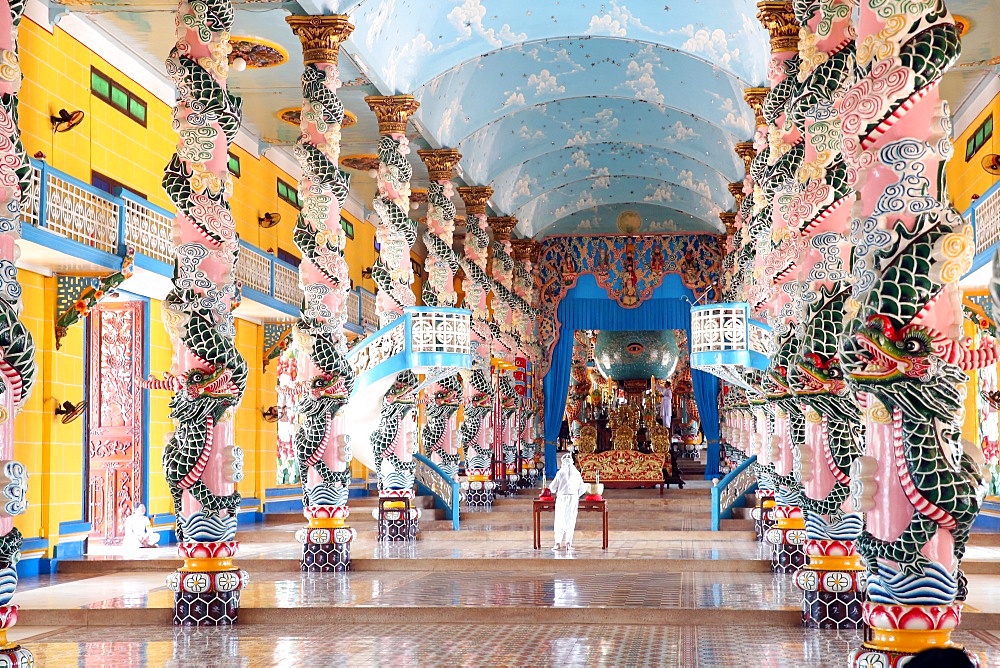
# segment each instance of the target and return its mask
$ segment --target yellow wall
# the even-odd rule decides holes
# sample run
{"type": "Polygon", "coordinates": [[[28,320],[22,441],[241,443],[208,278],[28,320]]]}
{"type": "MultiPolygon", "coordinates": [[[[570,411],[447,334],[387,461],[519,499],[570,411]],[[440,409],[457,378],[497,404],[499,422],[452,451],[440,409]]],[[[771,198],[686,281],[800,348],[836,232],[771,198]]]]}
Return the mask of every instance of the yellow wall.
{"type": "Polygon", "coordinates": [[[1000,110],[1000,94],[997,94],[976,117],[974,121],[954,140],[954,155],[947,165],[948,189],[954,205],[960,212],[964,212],[971,204],[973,195],[981,195],[1000,178],[987,172],[982,166],[983,157],[990,154],[1000,154],[1000,110]],[[992,136],[967,163],[965,159],[966,145],[968,139],[978,128],[990,113],[993,113],[995,126],[992,136]]]}
{"type": "MultiPolygon", "coordinates": [[[[141,193],[158,206],[172,208],[160,184],[164,167],[175,148],[176,135],[171,126],[171,108],[58,27],[51,33],[26,18],[20,28],[21,64],[24,76],[19,105],[21,134],[29,157],[40,151],[49,165],[89,184],[94,170],[141,193]],[[92,65],[147,103],[146,128],[91,93],[90,73],[92,65]],[[53,135],[49,118],[61,109],[85,111],[84,122],[69,132],[53,135]]],[[[36,338],[40,380],[16,423],[16,456],[30,472],[29,511],[15,520],[26,538],[50,538],[50,550],[58,543],[59,523],[80,520],[83,507],[84,420],[62,425],[54,414],[56,402],[84,400],[85,321],[71,327],[59,351],[55,351],[56,279],[21,270],[20,276],[24,289],[24,320],[36,338]]],[[[235,416],[236,442],[245,452],[244,479],[236,486],[243,496],[264,500],[266,489],[274,486],[276,471],[276,426],[263,421],[260,410],[276,404],[276,364],[262,372],[263,327],[241,320],[237,322],[237,346],[248,362],[250,374],[243,401],[235,416]]],[[[235,145],[231,152],[240,159],[240,177],[235,178],[231,205],[239,234],[245,241],[266,251],[281,249],[298,256],[291,235],[299,210],[277,197],[277,178],[295,186],[295,179],[266,158],[259,158],[235,145]],[[266,212],[279,213],[283,220],[272,229],[261,229],[257,219],[266,212]]],[[[170,392],[152,390],[146,410],[149,417],[149,513],[171,514],[172,504],[163,476],[161,461],[165,439],[174,427],[168,417],[170,392]]],[[[344,212],[344,216],[354,224],[354,236],[345,247],[353,285],[375,292],[374,282],[361,273],[376,262],[375,227],[344,212]]],[[[161,323],[162,304],[154,300],[149,303],[149,369],[158,374],[171,368],[172,348],[161,323]]],[[[413,287],[418,297],[422,286],[418,278],[413,287]]]]}

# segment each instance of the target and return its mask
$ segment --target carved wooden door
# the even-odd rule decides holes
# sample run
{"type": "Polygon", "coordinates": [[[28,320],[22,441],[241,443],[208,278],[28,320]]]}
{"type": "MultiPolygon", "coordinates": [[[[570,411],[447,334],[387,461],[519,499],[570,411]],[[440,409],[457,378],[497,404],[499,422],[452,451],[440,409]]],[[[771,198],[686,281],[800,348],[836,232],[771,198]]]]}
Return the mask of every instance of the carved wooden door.
{"type": "Polygon", "coordinates": [[[143,367],[143,301],[106,302],[92,310],[89,318],[88,405],[88,491],[89,519],[92,525],[91,537],[101,539],[108,544],[118,544],[123,536],[123,522],[141,496],[142,484],[141,473],[143,409],[141,383],[143,367]]]}

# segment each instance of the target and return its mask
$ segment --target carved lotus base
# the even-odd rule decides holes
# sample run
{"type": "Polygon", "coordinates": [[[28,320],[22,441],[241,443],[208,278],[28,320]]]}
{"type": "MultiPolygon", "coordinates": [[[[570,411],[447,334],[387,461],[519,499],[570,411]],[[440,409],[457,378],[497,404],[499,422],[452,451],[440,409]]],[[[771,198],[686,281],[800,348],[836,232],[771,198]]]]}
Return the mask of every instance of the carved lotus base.
{"type": "Polygon", "coordinates": [[[477,489],[470,486],[468,489],[463,489],[464,500],[464,509],[472,511],[485,511],[491,509],[496,496],[494,487],[491,482],[489,487],[483,486],[477,489]]]}
{"type": "Polygon", "coordinates": [[[225,626],[237,624],[240,595],[240,589],[227,592],[213,591],[202,593],[180,592],[175,593],[173,624],[187,626],[225,626]]]}
{"type": "Polygon", "coordinates": [[[300,563],[300,570],[306,572],[344,572],[350,570],[350,542],[338,543],[313,543],[305,542],[303,546],[303,551],[300,563]]]}
{"type": "Polygon", "coordinates": [[[817,591],[803,591],[802,623],[805,628],[824,629],[851,629],[862,628],[864,624],[862,617],[862,604],[865,596],[864,592],[855,591],[837,592],[815,590],[817,591]]]}
{"type": "MultiPolygon", "coordinates": [[[[862,606],[863,621],[868,625],[865,643],[852,653],[852,666],[860,668],[875,666],[890,668],[903,668],[908,664],[907,657],[931,647],[958,647],[950,638],[952,631],[960,624],[962,604],[926,606],[890,605],[867,601],[862,606]]],[[[966,651],[974,666],[980,666],[979,657],[966,651]]]]}

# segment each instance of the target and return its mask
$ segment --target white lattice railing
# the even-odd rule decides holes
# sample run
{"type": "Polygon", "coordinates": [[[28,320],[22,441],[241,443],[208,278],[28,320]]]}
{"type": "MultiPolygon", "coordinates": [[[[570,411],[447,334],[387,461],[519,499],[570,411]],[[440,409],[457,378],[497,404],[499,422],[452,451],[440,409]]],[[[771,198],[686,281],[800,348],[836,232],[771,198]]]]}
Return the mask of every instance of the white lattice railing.
{"type": "Polygon", "coordinates": [[[274,297],[284,302],[292,304],[301,304],[303,299],[303,292],[300,286],[300,278],[298,269],[290,266],[287,266],[279,262],[274,262],[274,297]]]}
{"type": "Polygon", "coordinates": [[[123,193],[125,212],[125,244],[138,252],[167,264],[174,264],[174,250],[172,242],[173,214],[161,209],[151,207],[147,203],[128,193],[123,193]]]}
{"type": "Polygon", "coordinates": [[[120,203],[105,197],[92,187],[77,181],[61,177],[50,172],[45,180],[44,226],[49,231],[112,254],[117,254],[119,243],[118,239],[120,203]]]}
{"type": "Polygon", "coordinates": [[[374,294],[362,288],[360,289],[361,301],[361,313],[362,325],[367,328],[375,328],[377,324],[376,299],[374,294]]]}
{"type": "Polygon", "coordinates": [[[241,244],[240,254],[236,267],[236,275],[238,280],[242,282],[243,286],[256,290],[265,294],[270,294],[271,290],[270,279],[272,258],[246,244],[241,244]]]}
{"type": "Polygon", "coordinates": [[[692,311],[691,353],[747,350],[749,345],[748,328],[748,310],[745,305],[726,304],[692,311]]]}
{"type": "Polygon", "coordinates": [[[362,325],[361,304],[361,299],[357,290],[351,290],[348,294],[347,306],[348,322],[359,327],[362,325]]]}
{"type": "MultiPolygon", "coordinates": [[[[29,186],[24,194],[22,220],[25,225],[42,229],[112,255],[123,257],[128,247],[138,254],[169,265],[174,264],[173,229],[174,213],[154,205],[140,197],[128,192],[112,195],[50,167],[44,161],[30,160],[29,186]]],[[[302,302],[302,293],[298,281],[298,270],[255,247],[242,242],[236,273],[244,285],[268,296],[297,308],[302,302]]],[[[371,312],[374,320],[374,299],[372,295],[371,312]]]]}
{"type": "Polygon", "coordinates": [[[971,218],[975,231],[976,253],[985,252],[1000,241],[1000,187],[993,187],[985,195],[974,202],[967,213],[966,217],[971,218]]]}
{"type": "Polygon", "coordinates": [[[459,310],[447,312],[432,310],[414,309],[411,319],[412,352],[417,353],[445,353],[468,354],[470,345],[471,313],[459,310]]]}
{"type": "Polygon", "coordinates": [[[40,203],[42,171],[40,167],[32,163],[30,173],[28,190],[24,193],[22,213],[22,219],[24,223],[37,227],[39,226],[40,203]]]}

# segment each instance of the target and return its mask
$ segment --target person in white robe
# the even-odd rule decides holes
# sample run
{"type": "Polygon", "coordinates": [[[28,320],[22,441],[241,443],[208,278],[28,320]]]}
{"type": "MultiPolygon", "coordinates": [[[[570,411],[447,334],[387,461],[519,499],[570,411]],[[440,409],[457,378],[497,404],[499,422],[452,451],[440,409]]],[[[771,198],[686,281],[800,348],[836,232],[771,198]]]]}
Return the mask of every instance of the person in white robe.
{"type": "Polygon", "coordinates": [[[588,486],[584,483],[581,473],[574,465],[572,456],[567,454],[562,457],[560,468],[549,486],[550,491],[556,496],[556,502],[554,524],[555,543],[552,550],[573,549],[572,545],[578,510],[579,498],[587,492],[588,486]]]}
{"type": "Polygon", "coordinates": [[[660,409],[660,415],[663,426],[667,428],[668,432],[671,432],[672,412],[672,390],[671,383],[667,382],[662,391],[662,397],[660,409]]]}
{"type": "Polygon", "coordinates": [[[135,506],[133,513],[126,517],[123,523],[124,534],[123,545],[126,549],[134,549],[142,547],[155,547],[159,541],[161,535],[151,530],[151,523],[146,514],[145,506],[140,503],[135,506]]]}

